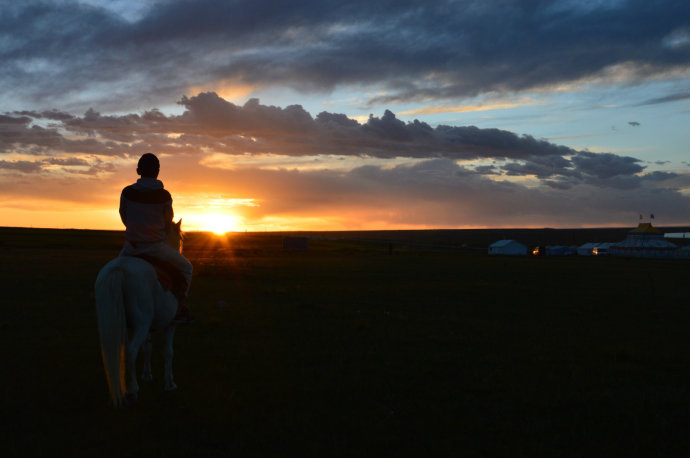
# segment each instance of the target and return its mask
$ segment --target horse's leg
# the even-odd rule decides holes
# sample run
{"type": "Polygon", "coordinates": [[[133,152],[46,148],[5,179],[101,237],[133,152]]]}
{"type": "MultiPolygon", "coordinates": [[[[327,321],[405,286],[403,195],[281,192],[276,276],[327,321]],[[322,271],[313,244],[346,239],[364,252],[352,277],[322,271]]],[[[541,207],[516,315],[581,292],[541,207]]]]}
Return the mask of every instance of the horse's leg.
{"type": "Polygon", "coordinates": [[[173,341],[175,330],[175,325],[170,325],[165,329],[164,334],[165,339],[163,352],[164,362],[164,388],[166,392],[175,391],[177,387],[173,379],[172,367],[173,353],[173,341]]]}
{"type": "Polygon", "coordinates": [[[127,391],[126,395],[128,400],[132,401],[136,400],[139,389],[136,373],[136,361],[138,353],[143,343],[145,342],[148,335],[148,328],[141,326],[133,329],[132,336],[127,346],[127,364],[126,368],[127,384],[127,391]]]}
{"type": "Polygon", "coordinates": [[[143,369],[142,380],[150,383],[153,379],[151,367],[152,342],[150,332],[147,338],[143,345],[142,349],[144,357],[144,364],[143,369]]]}

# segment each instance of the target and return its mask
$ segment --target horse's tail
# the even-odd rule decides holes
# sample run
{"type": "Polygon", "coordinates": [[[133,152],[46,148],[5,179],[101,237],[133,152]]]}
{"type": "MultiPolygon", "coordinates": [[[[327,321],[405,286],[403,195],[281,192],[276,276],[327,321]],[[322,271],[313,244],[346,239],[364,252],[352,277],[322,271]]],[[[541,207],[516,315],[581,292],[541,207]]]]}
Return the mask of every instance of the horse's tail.
{"type": "Polygon", "coordinates": [[[124,273],[121,268],[115,267],[97,279],[95,287],[95,296],[103,362],[113,405],[118,408],[124,406],[126,389],[125,378],[125,351],[127,332],[123,290],[124,286],[124,273]]]}

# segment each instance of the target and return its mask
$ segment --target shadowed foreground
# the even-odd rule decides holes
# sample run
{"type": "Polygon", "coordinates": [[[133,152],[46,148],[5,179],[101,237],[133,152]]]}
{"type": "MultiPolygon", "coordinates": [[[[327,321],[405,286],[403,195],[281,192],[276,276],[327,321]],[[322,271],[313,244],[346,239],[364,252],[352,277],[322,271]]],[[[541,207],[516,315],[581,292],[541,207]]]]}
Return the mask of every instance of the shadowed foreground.
{"type": "Polygon", "coordinates": [[[76,456],[450,456],[561,456],[684,455],[689,444],[686,426],[690,417],[690,326],[688,262],[610,258],[492,258],[469,251],[395,247],[338,240],[312,240],[309,252],[284,252],[280,234],[241,234],[227,237],[229,244],[192,233],[184,249],[196,268],[190,301],[198,321],[177,331],[175,343],[175,378],[181,390],[173,395],[162,393],[161,335],[154,335],[154,383],[142,384],[139,407],[132,411],[112,411],[100,357],[92,290],[97,271],[120,250],[121,232],[0,230],[0,270],[5,288],[0,324],[4,365],[2,381],[3,456],[53,456],[64,453],[76,456]]]}

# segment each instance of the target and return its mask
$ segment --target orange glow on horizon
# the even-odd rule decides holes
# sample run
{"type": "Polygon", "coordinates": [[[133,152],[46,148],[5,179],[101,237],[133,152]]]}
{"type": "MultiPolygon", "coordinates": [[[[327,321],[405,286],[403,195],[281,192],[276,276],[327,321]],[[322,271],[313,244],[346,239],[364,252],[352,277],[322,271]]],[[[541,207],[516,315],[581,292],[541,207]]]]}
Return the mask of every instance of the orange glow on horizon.
{"type": "Polygon", "coordinates": [[[217,235],[223,235],[229,232],[238,232],[243,230],[242,220],[239,216],[229,213],[220,213],[214,213],[194,214],[183,217],[185,228],[189,231],[198,231],[211,232],[217,235]]]}
{"type": "MultiPolygon", "coordinates": [[[[439,224],[416,222],[399,223],[366,212],[349,209],[330,209],[325,214],[293,213],[263,213],[258,211],[262,205],[253,199],[212,198],[207,195],[198,195],[197,199],[182,195],[177,201],[183,204],[174,206],[176,219],[183,218],[182,230],[210,232],[220,235],[233,232],[331,231],[473,229],[503,229],[520,228],[524,229],[563,228],[633,227],[633,224],[626,224],[616,221],[609,221],[598,224],[562,224],[545,222],[526,224],[439,224]]],[[[124,230],[117,208],[118,202],[114,198],[111,205],[95,204],[80,204],[34,199],[24,199],[5,203],[0,202],[0,226],[11,227],[101,230],[124,230]]],[[[684,225],[676,222],[675,227],[684,225]]]]}

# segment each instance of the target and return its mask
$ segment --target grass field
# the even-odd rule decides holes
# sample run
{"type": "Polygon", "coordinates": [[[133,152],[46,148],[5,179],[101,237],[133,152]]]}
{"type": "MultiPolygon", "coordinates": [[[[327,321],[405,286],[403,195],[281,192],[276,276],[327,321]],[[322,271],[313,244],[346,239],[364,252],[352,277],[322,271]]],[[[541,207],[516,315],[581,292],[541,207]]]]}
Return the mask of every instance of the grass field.
{"type": "Polygon", "coordinates": [[[312,240],[309,252],[282,251],[282,234],[238,234],[219,239],[192,233],[185,243],[185,253],[196,267],[190,302],[198,321],[176,331],[174,371],[179,391],[169,396],[162,391],[161,335],[154,335],[154,383],[142,386],[139,405],[132,411],[112,411],[100,357],[92,288],[98,269],[118,253],[124,237],[118,232],[0,229],[0,272],[4,286],[0,330],[4,366],[2,380],[3,456],[147,456],[299,456],[304,457],[359,456],[688,456],[690,413],[690,286],[688,261],[605,258],[490,258],[482,251],[425,248],[422,244],[379,244],[335,237],[312,240]]]}

